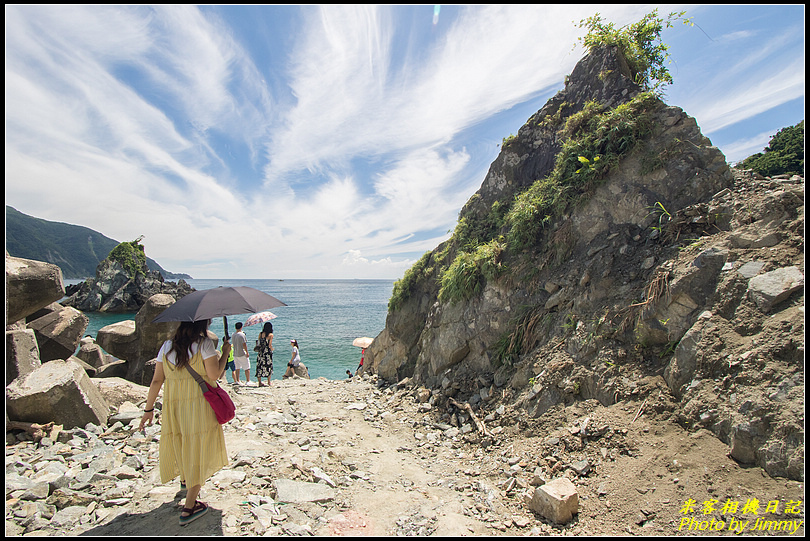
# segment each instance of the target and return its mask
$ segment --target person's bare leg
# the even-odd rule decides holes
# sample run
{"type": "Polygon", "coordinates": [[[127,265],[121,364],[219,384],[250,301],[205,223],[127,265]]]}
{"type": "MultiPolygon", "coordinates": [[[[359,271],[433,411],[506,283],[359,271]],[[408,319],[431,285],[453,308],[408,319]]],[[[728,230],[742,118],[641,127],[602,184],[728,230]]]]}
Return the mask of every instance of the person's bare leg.
{"type": "MultiPolygon", "coordinates": [[[[187,494],[185,502],[185,509],[193,509],[194,507],[201,489],[201,485],[197,485],[188,488],[187,494]]],[[[183,511],[180,515],[184,517],[189,516],[190,512],[183,511]]]]}

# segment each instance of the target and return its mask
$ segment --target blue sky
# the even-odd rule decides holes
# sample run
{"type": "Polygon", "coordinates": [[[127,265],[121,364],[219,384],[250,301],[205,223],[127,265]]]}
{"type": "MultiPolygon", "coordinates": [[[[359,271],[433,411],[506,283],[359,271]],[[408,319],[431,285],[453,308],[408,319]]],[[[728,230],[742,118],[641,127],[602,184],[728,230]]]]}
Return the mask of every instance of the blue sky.
{"type": "MultiPolygon", "coordinates": [[[[464,203],[479,188],[503,138],[513,134],[557,92],[583,53],[576,39],[584,33],[575,23],[596,13],[620,25],[640,19],[652,5],[599,5],[413,6],[60,6],[6,5],[6,204],[35,217],[89,227],[121,242],[143,236],[147,254],[167,269],[202,278],[397,278],[424,253],[449,237],[464,203]]],[[[665,102],[682,107],[732,163],[762,150],[776,131],[804,119],[804,6],[659,6],[659,14],[684,8],[697,26],[678,25],[662,34],[669,46],[675,83],[666,89],[665,102]]]]}

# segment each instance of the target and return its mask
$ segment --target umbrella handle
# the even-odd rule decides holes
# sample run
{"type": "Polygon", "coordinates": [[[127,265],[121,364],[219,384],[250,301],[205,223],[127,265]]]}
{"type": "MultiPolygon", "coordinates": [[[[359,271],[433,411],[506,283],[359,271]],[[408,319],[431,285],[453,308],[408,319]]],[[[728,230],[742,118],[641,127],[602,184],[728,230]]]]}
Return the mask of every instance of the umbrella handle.
{"type": "Polygon", "coordinates": [[[223,316],[223,322],[225,335],[224,339],[225,341],[229,341],[230,340],[230,336],[228,330],[227,316],[223,316]]]}

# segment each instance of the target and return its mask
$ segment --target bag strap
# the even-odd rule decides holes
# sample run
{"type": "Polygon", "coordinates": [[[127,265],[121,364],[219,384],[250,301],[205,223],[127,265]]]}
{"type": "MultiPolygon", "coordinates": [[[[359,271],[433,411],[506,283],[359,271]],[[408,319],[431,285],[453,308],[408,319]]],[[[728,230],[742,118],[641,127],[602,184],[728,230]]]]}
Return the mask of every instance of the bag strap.
{"type": "Polygon", "coordinates": [[[195,370],[190,367],[190,364],[186,364],[186,368],[195,380],[201,387],[203,393],[208,392],[209,388],[205,381],[203,379],[195,370]]]}

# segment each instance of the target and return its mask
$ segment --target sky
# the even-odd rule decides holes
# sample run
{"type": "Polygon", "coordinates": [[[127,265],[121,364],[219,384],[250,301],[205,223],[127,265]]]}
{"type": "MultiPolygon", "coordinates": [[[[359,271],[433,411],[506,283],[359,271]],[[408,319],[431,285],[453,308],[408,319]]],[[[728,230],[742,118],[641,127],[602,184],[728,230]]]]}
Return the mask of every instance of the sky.
{"type": "MultiPolygon", "coordinates": [[[[563,86],[565,78],[585,53],[576,39],[586,32],[575,24],[596,13],[618,25],[635,22],[653,9],[653,5],[417,5],[241,6],[5,5],[5,146],[6,204],[37,218],[85,226],[120,242],[142,237],[147,254],[167,270],[207,279],[398,279],[423,254],[450,237],[462,206],[481,185],[503,139],[513,134],[563,86]]],[[[732,164],[763,149],[778,130],[805,119],[804,6],[658,5],[660,15],[684,8],[695,26],[679,24],[664,31],[674,83],[665,89],[664,101],[684,109],[732,164]]]]}

